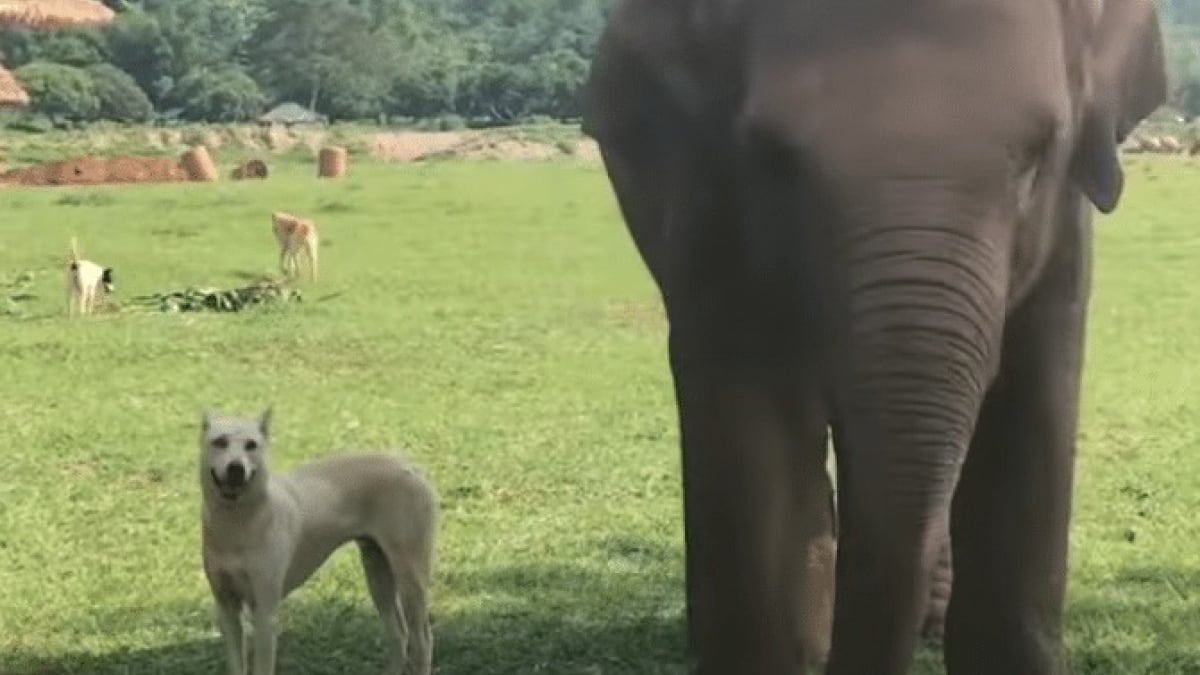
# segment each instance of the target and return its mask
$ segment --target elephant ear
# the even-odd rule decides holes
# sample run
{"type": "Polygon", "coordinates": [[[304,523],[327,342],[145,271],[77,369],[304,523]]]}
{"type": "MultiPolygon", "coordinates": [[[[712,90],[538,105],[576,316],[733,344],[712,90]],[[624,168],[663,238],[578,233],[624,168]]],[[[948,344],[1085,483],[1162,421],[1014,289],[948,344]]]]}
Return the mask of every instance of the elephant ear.
{"type": "Polygon", "coordinates": [[[704,78],[697,55],[698,43],[703,43],[712,20],[702,11],[709,3],[683,3],[634,0],[617,0],[608,23],[598,42],[587,80],[582,88],[582,132],[601,143],[643,144],[654,134],[653,125],[670,117],[672,124],[686,124],[703,116],[710,106],[711,88],[704,78]]]}
{"type": "Polygon", "coordinates": [[[1166,100],[1167,87],[1162,38],[1155,2],[1147,0],[1094,0],[1096,15],[1089,46],[1090,86],[1086,98],[1081,130],[1072,164],[1074,178],[1087,198],[1104,214],[1115,210],[1123,189],[1124,175],[1120,164],[1118,148],[1132,129],[1166,100]]]}

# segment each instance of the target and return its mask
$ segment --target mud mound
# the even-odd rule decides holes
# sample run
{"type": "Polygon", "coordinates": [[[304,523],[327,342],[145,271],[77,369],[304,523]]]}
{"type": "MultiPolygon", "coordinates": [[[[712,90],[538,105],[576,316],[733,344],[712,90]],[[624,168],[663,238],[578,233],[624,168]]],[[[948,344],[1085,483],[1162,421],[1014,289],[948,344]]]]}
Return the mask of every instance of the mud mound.
{"type": "Polygon", "coordinates": [[[189,177],[177,158],[169,157],[143,156],[98,157],[85,156],[34,166],[11,170],[0,175],[0,182],[26,186],[89,185],[130,183],[187,181],[189,177]]]}

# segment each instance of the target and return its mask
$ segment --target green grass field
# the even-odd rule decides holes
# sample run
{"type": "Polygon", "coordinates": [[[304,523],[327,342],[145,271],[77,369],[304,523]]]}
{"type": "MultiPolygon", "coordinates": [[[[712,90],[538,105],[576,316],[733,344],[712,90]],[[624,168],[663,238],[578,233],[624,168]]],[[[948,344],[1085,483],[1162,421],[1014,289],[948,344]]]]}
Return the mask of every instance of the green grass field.
{"type": "MultiPolygon", "coordinates": [[[[431,474],[443,501],[434,602],[437,671],[445,675],[530,673],[635,675],[683,672],[682,538],[674,409],[656,294],[623,230],[600,167],[566,161],[553,163],[358,164],[344,182],[317,182],[308,163],[279,165],[266,183],[0,190],[0,278],[34,273],[28,289],[0,288],[0,365],[0,674],[211,674],[224,668],[199,559],[198,422],[204,407],[248,413],[276,405],[274,465],[281,470],[340,448],[400,447],[431,474]],[[67,322],[61,266],[70,235],[78,235],[84,255],[115,267],[120,298],[203,285],[232,286],[273,270],[277,259],[267,214],[275,208],[311,214],[323,230],[322,277],[299,305],[234,314],[115,313],[67,322]]],[[[1200,674],[1200,378],[1199,226],[1193,216],[1199,170],[1178,159],[1142,158],[1130,162],[1128,191],[1120,213],[1100,222],[1073,539],[1068,638],[1077,672],[1100,675],[1200,674]]],[[[283,673],[371,673],[384,662],[381,635],[351,546],[339,552],[288,604],[280,646],[283,673]]],[[[920,673],[939,673],[934,654],[925,653],[920,673]]]]}

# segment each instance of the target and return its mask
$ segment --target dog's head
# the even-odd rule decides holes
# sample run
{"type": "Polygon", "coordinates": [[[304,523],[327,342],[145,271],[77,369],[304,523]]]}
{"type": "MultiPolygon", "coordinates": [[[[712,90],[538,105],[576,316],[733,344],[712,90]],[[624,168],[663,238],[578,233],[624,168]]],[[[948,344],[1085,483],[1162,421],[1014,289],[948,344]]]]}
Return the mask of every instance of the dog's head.
{"type": "Polygon", "coordinates": [[[115,292],[115,284],[113,280],[113,272],[112,268],[104,268],[101,275],[101,283],[106,293],[111,293],[115,292]]]}
{"type": "Polygon", "coordinates": [[[202,455],[201,479],[206,491],[217,494],[226,501],[235,502],[247,496],[261,491],[267,472],[267,454],[270,437],[270,421],[273,410],[269,408],[258,417],[227,417],[208,412],[203,416],[200,442],[202,455]]]}

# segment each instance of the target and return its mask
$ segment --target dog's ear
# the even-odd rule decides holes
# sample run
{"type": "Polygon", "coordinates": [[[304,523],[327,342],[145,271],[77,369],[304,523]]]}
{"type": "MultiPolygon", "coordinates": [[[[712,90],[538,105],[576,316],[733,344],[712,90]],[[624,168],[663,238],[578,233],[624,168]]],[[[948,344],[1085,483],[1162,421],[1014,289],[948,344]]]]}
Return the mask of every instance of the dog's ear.
{"type": "Polygon", "coordinates": [[[213,412],[207,409],[202,414],[201,427],[202,433],[207,433],[210,429],[212,425],[213,412]]]}
{"type": "Polygon", "coordinates": [[[270,436],[270,425],[273,412],[273,406],[269,406],[261,413],[259,420],[259,426],[260,432],[265,439],[270,436]]]}

